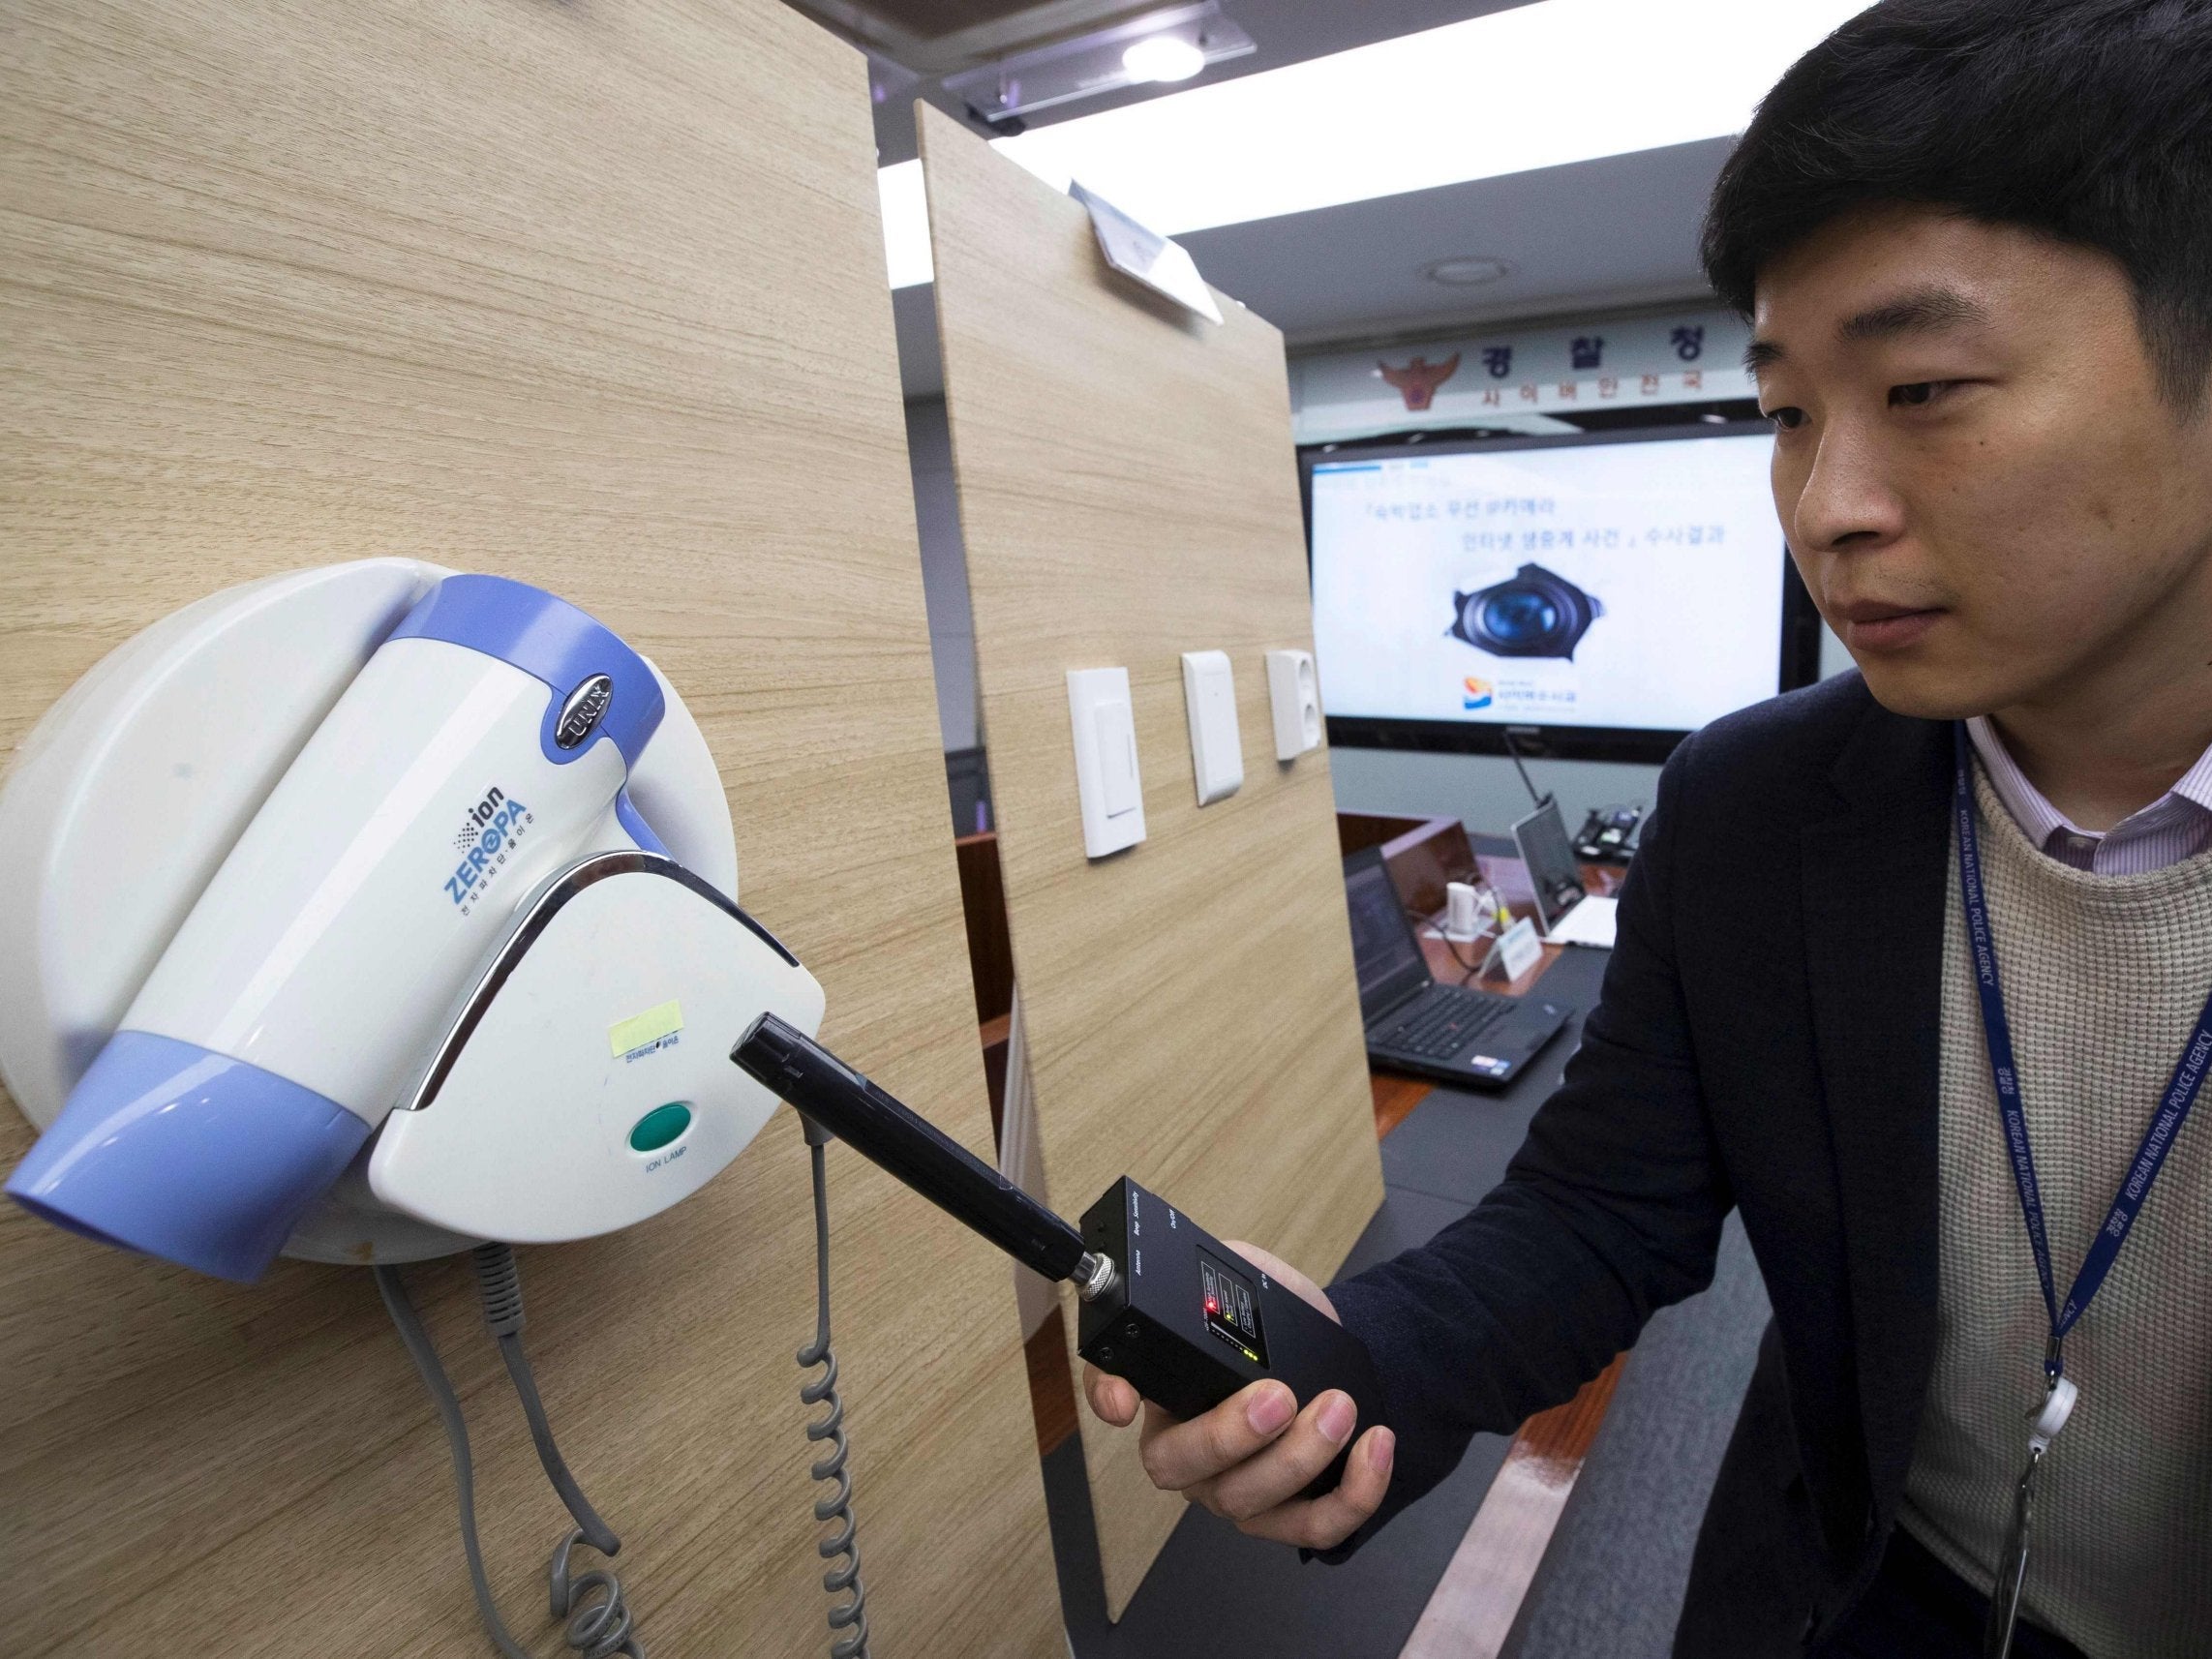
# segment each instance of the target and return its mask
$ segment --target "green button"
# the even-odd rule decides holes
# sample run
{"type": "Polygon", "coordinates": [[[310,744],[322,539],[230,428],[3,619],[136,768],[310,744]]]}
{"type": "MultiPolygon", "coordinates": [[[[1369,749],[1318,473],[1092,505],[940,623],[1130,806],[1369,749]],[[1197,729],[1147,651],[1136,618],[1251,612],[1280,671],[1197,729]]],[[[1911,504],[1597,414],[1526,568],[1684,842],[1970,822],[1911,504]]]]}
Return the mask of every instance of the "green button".
{"type": "Polygon", "coordinates": [[[628,1137],[630,1146],[637,1152],[648,1153],[659,1150],[681,1137],[689,1127],[692,1116],[691,1108],[683,1102],[669,1102],[654,1108],[637,1121],[628,1137]]]}

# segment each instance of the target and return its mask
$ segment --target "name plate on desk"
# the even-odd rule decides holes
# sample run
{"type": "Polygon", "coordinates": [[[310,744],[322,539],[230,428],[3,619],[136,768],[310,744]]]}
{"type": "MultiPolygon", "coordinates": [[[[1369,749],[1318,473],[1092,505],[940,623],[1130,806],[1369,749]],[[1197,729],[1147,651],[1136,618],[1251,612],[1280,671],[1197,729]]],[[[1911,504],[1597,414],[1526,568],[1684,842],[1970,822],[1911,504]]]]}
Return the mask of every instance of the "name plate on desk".
{"type": "Polygon", "coordinates": [[[1495,949],[1496,959],[1507,980],[1517,980],[1535,966],[1542,958],[1542,943],[1531,919],[1525,917],[1518,920],[1501,935],[1495,949]]]}

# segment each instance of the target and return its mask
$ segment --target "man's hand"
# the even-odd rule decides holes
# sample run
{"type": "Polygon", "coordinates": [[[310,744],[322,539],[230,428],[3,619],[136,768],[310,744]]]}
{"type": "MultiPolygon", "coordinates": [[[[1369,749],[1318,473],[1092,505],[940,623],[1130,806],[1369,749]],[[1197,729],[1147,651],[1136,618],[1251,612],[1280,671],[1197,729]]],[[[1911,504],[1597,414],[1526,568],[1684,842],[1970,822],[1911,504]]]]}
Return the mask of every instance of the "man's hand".
{"type": "MultiPolygon", "coordinates": [[[[1338,1489],[1315,1499],[1300,1498],[1301,1491],[1331,1463],[1358,1424],[1355,1403],[1344,1392],[1330,1389],[1300,1408],[1287,1385],[1271,1379],[1255,1382],[1200,1417],[1182,1422],[1138,1397],[1129,1382],[1086,1365],[1083,1387],[1093,1411],[1109,1425],[1128,1426],[1143,1406],[1140,1458],[1154,1484],[1234,1523],[1249,1535],[1311,1549],[1329,1549],[1349,1535],[1379,1506],[1387,1488],[1395,1448],[1394,1434],[1387,1427],[1372,1427],[1354,1446],[1338,1489]]],[[[1326,1295],[1299,1271],[1253,1245],[1230,1240],[1227,1246],[1329,1316],[1338,1317],[1326,1295]]]]}

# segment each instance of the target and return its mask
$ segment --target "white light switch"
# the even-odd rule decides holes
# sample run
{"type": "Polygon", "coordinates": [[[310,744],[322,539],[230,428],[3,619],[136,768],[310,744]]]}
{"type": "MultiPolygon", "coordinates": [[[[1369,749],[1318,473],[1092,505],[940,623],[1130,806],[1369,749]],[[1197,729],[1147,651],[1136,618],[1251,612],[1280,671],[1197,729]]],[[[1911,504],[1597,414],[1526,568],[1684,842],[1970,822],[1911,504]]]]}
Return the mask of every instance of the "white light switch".
{"type": "Polygon", "coordinates": [[[1092,711],[1094,737],[1100,756],[1104,809],[1109,821],[1141,807],[1131,712],[1126,701],[1111,701],[1095,706],[1092,711]]]}
{"type": "Polygon", "coordinates": [[[1183,652],[1181,658],[1197,800],[1200,807],[1234,794],[1243,782],[1240,734],[1236,709],[1232,668],[1228,656],[1221,650],[1183,652]]]}
{"type": "Polygon", "coordinates": [[[1266,653],[1272,720],[1277,757],[1287,762],[1318,745],[1322,735],[1322,722],[1314,659],[1309,651],[1280,649],[1266,653]]]}
{"type": "Polygon", "coordinates": [[[1130,685],[1126,667],[1070,670],[1067,676],[1084,843],[1087,856],[1096,859],[1143,841],[1145,830],[1130,685]]]}

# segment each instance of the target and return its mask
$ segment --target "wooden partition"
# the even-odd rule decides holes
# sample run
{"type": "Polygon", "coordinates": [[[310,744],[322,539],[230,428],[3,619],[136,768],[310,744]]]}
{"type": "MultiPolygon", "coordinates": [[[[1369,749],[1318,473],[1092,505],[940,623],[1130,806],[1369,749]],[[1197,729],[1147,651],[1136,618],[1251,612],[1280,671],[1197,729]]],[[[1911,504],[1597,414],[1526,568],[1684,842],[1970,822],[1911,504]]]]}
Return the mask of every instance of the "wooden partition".
{"type": "MultiPolygon", "coordinates": [[[[826,1038],[983,1155],[991,1150],[940,760],[862,57],[773,0],[616,4],[30,0],[0,25],[0,742],[10,749],[73,679],[137,628],[213,588],[287,568],[399,552],[543,584],[591,610],[663,665],[699,718],[731,793],[746,901],[826,984],[826,1038]]],[[[459,1548],[444,1440],[366,1272],[288,1263],[242,1288],[91,1245],[0,1204],[0,1628],[12,1655],[483,1655],[459,1548]]],[[[785,1113],[703,1193],[645,1225],[593,1243],[525,1251],[531,1352],[570,1463],[627,1544],[620,1562],[649,1650],[675,1659],[827,1651],[796,1349],[812,1335],[813,1246],[805,1161],[796,1122],[785,1113]]],[[[1003,1259],[856,1157],[832,1149],[835,1311],[877,1652],[957,1656],[1064,1652],[1014,1304],[1003,1259]]],[[[543,1561],[565,1521],[547,1489],[457,1262],[409,1272],[468,1404],[495,1587],[535,1652],[564,1651],[545,1623],[543,1561]]],[[[0,1108],[0,1160],[13,1166],[31,1131],[0,1108]]]]}
{"type": "MultiPolygon", "coordinates": [[[[1324,747],[1283,767],[1274,756],[1262,651],[1310,645],[1312,631],[1282,341],[1276,330],[1226,297],[1223,326],[1197,320],[1108,271],[1083,210],[932,109],[921,110],[948,402],[1011,935],[1048,1193],[1064,1212],[1080,1212],[1124,1171],[1173,1198],[1210,1231],[1261,1243],[1326,1282],[1382,1196],[1324,747]],[[1148,839],[1130,851],[1088,862],[1079,828],[1066,671],[1117,664],[1130,670],[1148,839]],[[1226,649],[1233,664],[1246,781],[1237,795],[1197,808],[1178,653],[1226,649]]],[[[1084,1415],[1083,1431],[1110,1612],[1118,1615],[1182,1508],[1143,1481],[1134,1443],[1084,1415]]]]}

